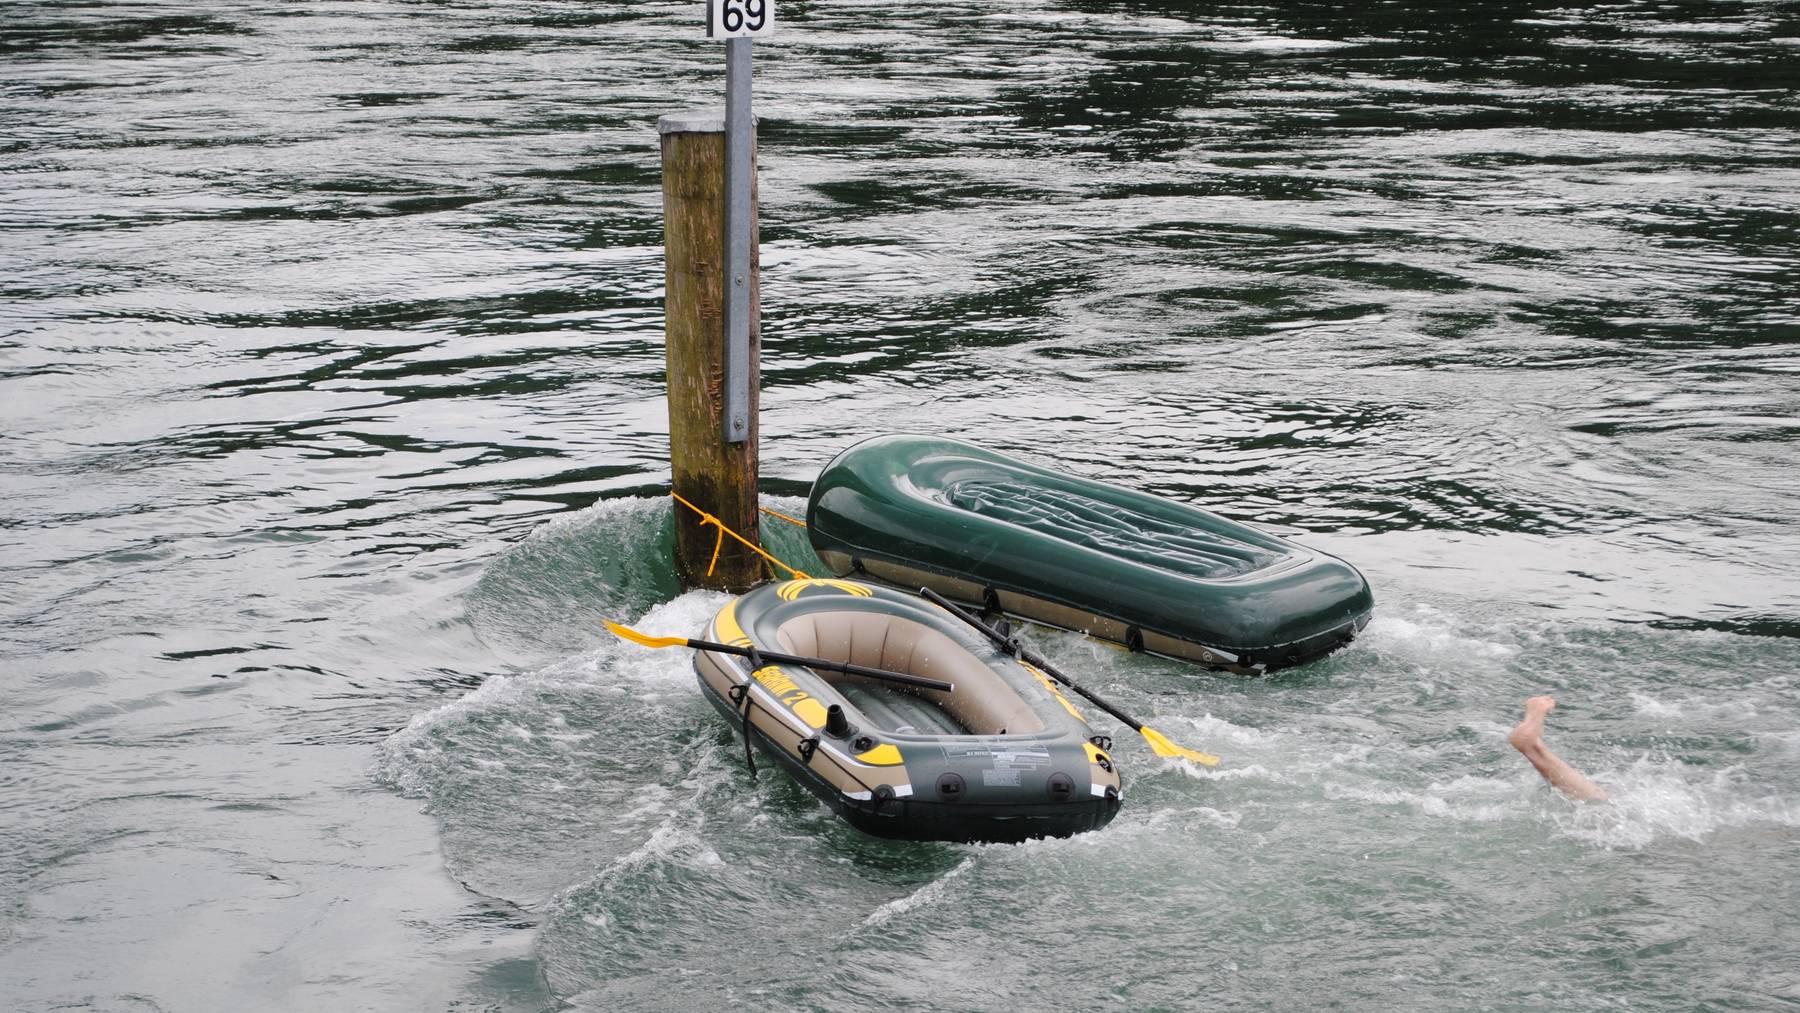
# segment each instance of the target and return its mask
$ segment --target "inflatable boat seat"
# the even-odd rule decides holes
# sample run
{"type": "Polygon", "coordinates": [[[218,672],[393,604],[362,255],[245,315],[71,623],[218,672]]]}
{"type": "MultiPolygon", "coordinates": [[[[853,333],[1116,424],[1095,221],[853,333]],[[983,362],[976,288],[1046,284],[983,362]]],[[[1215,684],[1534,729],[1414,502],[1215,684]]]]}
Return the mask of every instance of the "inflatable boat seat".
{"type": "MultiPolygon", "coordinates": [[[[964,729],[973,734],[1035,734],[1047,728],[1035,711],[982,660],[944,633],[904,617],[868,611],[819,611],[806,613],[782,623],[776,635],[783,651],[948,681],[957,687],[954,693],[926,689],[914,690],[834,672],[817,672],[831,683],[878,687],[889,694],[913,694],[937,706],[964,729]]],[[[882,717],[869,712],[871,721],[882,717]]]]}

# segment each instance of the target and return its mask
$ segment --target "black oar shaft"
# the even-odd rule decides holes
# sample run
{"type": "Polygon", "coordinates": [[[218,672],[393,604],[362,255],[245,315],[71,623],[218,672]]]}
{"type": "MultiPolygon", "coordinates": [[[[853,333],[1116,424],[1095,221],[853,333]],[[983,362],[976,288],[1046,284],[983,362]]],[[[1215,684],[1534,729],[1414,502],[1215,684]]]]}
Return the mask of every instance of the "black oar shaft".
{"type": "Polygon", "coordinates": [[[954,692],[954,684],[950,682],[876,668],[818,658],[799,656],[695,639],[687,639],[687,647],[749,658],[753,656],[766,661],[830,670],[905,685],[948,692],[954,692]]]}
{"type": "Polygon", "coordinates": [[[929,588],[921,588],[920,594],[983,633],[1004,650],[1015,655],[1021,660],[1043,671],[1111,716],[1140,733],[1144,731],[1144,726],[1095,694],[1076,683],[1040,655],[1023,647],[1016,637],[1005,636],[979,618],[929,588]]]}

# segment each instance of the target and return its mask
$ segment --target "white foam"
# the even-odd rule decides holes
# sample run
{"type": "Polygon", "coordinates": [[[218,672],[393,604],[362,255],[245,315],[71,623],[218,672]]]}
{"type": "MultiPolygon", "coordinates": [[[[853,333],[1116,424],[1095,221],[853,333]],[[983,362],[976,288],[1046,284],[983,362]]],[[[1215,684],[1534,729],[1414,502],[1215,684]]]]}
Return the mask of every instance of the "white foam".
{"type": "MultiPolygon", "coordinates": [[[[620,643],[606,645],[580,659],[576,667],[588,680],[608,679],[646,689],[693,691],[694,683],[690,650],[683,648],[654,649],[620,643]]],[[[732,598],[721,592],[693,591],[655,607],[630,625],[650,635],[697,637],[710,619],[732,598]]]]}
{"type": "Polygon", "coordinates": [[[946,873],[904,896],[880,905],[863,920],[862,926],[866,928],[877,926],[920,907],[933,903],[943,895],[950,883],[972,869],[976,860],[973,855],[964,859],[946,873]]]}
{"type": "MultiPolygon", "coordinates": [[[[392,734],[379,749],[373,773],[408,797],[421,797],[429,793],[419,765],[438,751],[431,734],[438,726],[463,722],[479,714],[531,714],[533,723],[567,724],[559,715],[545,715],[538,699],[548,692],[595,692],[608,695],[627,694],[652,703],[667,695],[695,695],[690,650],[677,648],[655,649],[614,641],[533,672],[492,676],[463,696],[414,716],[405,727],[392,734]]],[[[695,591],[656,606],[630,625],[656,635],[694,636],[730,597],[719,592],[695,591]]],[[[505,725],[505,735],[520,741],[533,741],[538,734],[519,720],[505,725]]],[[[593,733],[565,735],[570,741],[582,741],[593,733]]]]}
{"type": "MultiPolygon", "coordinates": [[[[660,821],[636,847],[608,861],[593,874],[556,892],[546,906],[553,911],[567,907],[571,898],[608,890],[621,883],[631,881],[638,869],[665,862],[693,869],[722,867],[725,861],[701,836],[700,799],[724,783],[717,775],[716,750],[706,749],[684,768],[677,783],[688,791],[683,795],[666,786],[648,785],[639,790],[638,804],[609,816],[616,833],[634,832],[633,820],[655,818],[660,821]]],[[[580,917],[595,928],[611,929],[611,919],[602,911],[587,911],[580,917]]]]}
{"type": "Polygon", "coordinates": [[[615,858],[588,880],[565,889],[552,898],[552,907],[560,906],[572,894],[617,882],[642,867],[664,861],[673,861],[679,864],[714,866],[722,864],[722,859],[700,836],[691,822],[669,820],[656,827],[639,846],[615,858]]]}
{"type": "Polygon", "coordinates": [[[1752,738],[1760,745],[1766,744],[1788,751],[1800,750],[1800,729],[1787,729],[1776,731],[1768,731],[1752,733],[1752,738]]]}
{"type": "Polygon", "coordinates": [[[1186,761],[1171,758],[1161,760],[1161,770],[1178,772],[1194,779],[1211,781],[1262,780],[1274,782],[1291,782],[1292,778],[1285,772],[1279,772],[1255,763],[1244,765],[1223,765],[1213,768],[1208,768],[1186,761]]]}
{"type": "Polygon", "coordinates": [[[1741,768],[1731,767],[1706,772],[1667,758],[1641,757],[1624,770],[1599,772],[1594,776],[1610,796],[1607,803],[1559,804],[1549,814],[1561,833],[1607,849],[1641,849],[1665,837],[1699,841],[1723,829],[1764,827],[1789,828],[1800,826],[1800,805],[1792,798],[1747,794],[1741,768]]]}
{"type": "Polygon", "coordinates": [[[1078,835],[1074,838],[1028,842],[1023,847],[1046,845],[1056,846],[1077,843],[1101,846],[1111,852],[1125,847],[1125,840],[1166,840],[1198,822],[1210,824],[1225,829],[1236,829],[1242,821],[1241,813],[1204,806],[1193,806],[1184,808],[1167,807],[1144,810],[1130,808],[1102,834],[1078,835]]]}
{"type": "Polygon", "coordinates": [[[1414,651],[1421,649],[1432,654],[1448,654],[1460,657],[1506,658],[1519,653],[1513,646],[1463,635],[1455,631],[1456,618],[1432,606],[1420,604],[1413,607],[1411,618],[1378,613],[1361,636],[1376,647],[1395,646],[1414,651]]]}
{"type": "Polygon", "coordinates": [[[1759,30],[1766,30],[1767,22],[1756,21],[1739,23],[1726,22],[1642,22],[1631,24],[1627,30],[1640,35],[1668,35],[1672,34],[1721,36],[1726,35],[1746,35],[1759,30]]]}
{"type": "Polygon", "coordinates": [[[633,796],[636,804],[608,815],[608,822],[615,835],[633,832],[639,822],[654,817],[666,817],[675,811],[672,791],[665,786],[652,782],[641,785],[633,796]]]}
{"type": "Polygon", "coordinates": [[[1756,717],[1759,712],[1754,702],[1748,698],[1730,695],[1686,696],[1670,699],[1660,699],[1643,692],[1631,692],[1630,698],[1634,708],[1638,713],[1647,717],[1675,720],[1691,720],[1696,718],[1744,723],[1756,717]]]}
{"type": "Polygon", "coordinates": [[[1183,815],[1204,821],[1225,829],[1236,829],[1241,822],[1242,817],[1238,813],[1220,810],[1209,807],[1202,806],[1184,810],[1183,815]]]}
{"type": "Polygon", "coordinates": [[[1234,38],[1225,38],[1201,44],[1203,48],[1229,52],[1321,52],[1357,47],[1359,43],[1336,40],[1319,40],[1245,33],[1234,38]]]}
{"type": "MultiPolygon", "coordinates": [[[[574,512],[558,514],[537,525],[521,540],[522,545],[554,537],[574,529],[590,527],[597,521],[625,518],[633,520],[658,518],[671,501],[661,497],[623,497],[600,500],[588,507],[574,512]]],[[[607,524],[608,528],[616,528],[617,524],[607,524]]]]}
{"type": "Polygon", "coordinates": [[[1432,785],[1423,791],[1415,791],[1402,788],[1380,788],[1365,784],[1327,783],[1323,786],[1325,797],[1329,800],[1363,802],[1379,805],[1400,805],[1409,807],[1424,815],[1466,822],[1495,822],[1520,813],[1518,804],[1501,801],[1478,802],[1470,798],[1466,782],[1477,783],[1484,779],[1460,778],[1447,785],[1432,785]]]}
{"type": "Polygon", "coordinates": [[[1280,733],[1236,724],[1214,716],[1210,713],[1178,723],[1192,727],[1191,738],[1198,744],[1194,747],[1211,752],[1210,745],[1218,743],[1243,747],[1255,747],[1272,745],[1284,737],[1280,733]]]}

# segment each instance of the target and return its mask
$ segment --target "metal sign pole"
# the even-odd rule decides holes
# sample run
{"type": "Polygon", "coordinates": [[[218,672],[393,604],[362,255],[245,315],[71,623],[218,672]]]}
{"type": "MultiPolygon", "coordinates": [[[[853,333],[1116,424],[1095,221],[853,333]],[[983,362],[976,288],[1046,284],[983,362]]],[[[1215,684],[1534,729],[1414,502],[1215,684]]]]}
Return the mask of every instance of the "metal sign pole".
{"type": "Polygon", "coordinates": [[[752,184],[754,176],[751,38],[741,37],[727,41],[726,127],[726,169],[724,350],[723,363],[723,438],[726,443],[744,442],[749,436],[749,359],[752,184]]]}

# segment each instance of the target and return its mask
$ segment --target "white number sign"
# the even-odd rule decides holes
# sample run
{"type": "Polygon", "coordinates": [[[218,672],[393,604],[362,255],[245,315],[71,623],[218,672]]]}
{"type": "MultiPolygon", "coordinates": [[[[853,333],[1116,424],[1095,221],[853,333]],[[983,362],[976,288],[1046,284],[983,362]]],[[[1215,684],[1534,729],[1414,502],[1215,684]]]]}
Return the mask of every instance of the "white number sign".
{"type": "Polygon", "coordinates": [[[761,36],[773,32],[775,17],[775,0],[707,0],[707,35],[711,38],[728,38],[761,36]]]}

